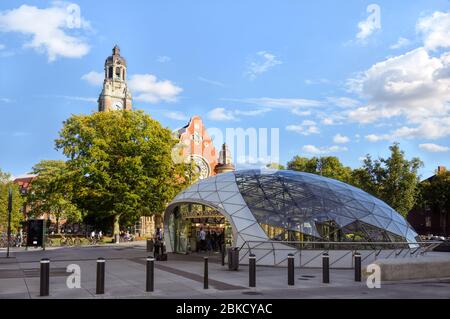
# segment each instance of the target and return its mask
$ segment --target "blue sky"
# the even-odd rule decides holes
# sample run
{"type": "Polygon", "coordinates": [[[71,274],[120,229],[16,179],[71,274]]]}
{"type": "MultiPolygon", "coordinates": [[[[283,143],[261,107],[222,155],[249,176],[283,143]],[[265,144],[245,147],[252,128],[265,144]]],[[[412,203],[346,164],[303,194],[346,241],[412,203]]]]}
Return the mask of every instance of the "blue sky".
{"type": "Polygon", "coordinates": [[[426,163],[421,172],[426,178],[440,165],[450,166],[450,3],[442,0],[405,1],[146,1],[87,0],[71,2],[1,0],[0,9],[0,168],[17,176],[27,172],[40,160],[63,158],[53,147],[63,121],[72,114],[91,113],[97,109],[96,101],[101,89],[98,73],[102,73],[104,61],[117,43],[128,62],[128,72],[135,108],[142,109],[172,129],[182,127],[193,114],[202,116],[207,126],[214,128],[280,128],[280,162],[284,164],[294,156],[336,155],[348,166],[357,167],[365,154],[370,153],[375,157],[387,155],[389,145],[394,141],[400,142],[408,157],[418,156],[426,163]],[[75,19],[79,8],[81,19],[75,19]]]}

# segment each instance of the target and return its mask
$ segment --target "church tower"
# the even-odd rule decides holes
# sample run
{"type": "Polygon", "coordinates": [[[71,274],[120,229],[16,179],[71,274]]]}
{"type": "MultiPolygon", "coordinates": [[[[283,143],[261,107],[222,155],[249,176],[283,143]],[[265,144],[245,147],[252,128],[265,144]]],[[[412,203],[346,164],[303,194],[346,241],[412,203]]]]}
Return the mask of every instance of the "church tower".
{"type": "Polygon", "coordinates": [[[98,112],[120,110],[132,110],[132,97],[130,92],[128,89],[126,80],[127,72],[127,64],[125,59],[120,54],[120,49],[116,44],[112,51],[112,55],[107,58],[105,62],[105,79],[103,84],[103,88],[98,100],[98,112]]]}
{"type": "Polygon", "coordinates": [[[218,164],[215,169],[216,173],[218,174],[230,172],[235,171],[235,167],[232,163],[232,158],[231,153],[227,145],[224,143],[221,150],[219,154],[219,159],[218,164]]]}

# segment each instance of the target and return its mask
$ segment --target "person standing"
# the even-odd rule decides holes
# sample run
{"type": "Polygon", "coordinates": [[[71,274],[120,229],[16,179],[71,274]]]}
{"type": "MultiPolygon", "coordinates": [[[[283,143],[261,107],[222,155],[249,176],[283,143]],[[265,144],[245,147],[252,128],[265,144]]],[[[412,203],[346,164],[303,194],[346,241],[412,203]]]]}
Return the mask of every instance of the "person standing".
{"type": "Polygon", "coordinates": [[[201,250],[205,250],[206,252],[206,232],[202,229],[204,228],[200,228],[199,236],[200,242],[200,248],[201,250]]]}

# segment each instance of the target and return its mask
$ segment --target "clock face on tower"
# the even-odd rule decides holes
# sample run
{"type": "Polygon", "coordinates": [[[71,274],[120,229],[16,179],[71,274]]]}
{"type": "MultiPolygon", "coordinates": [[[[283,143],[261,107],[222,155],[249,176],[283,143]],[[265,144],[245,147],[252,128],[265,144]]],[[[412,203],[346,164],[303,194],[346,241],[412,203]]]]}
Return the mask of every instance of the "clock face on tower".
{"type": "Polygon", "coordinates": [[[200,156],[196,155],[195,154],[192,158],[195,164],[195,169],[197,174],[199,175],[199,179],[205,179],[209,177],[210,175],[210,169],[208,164],[205,159],[200,156]]]}
{"type": "Polygon", "coordinates": [[[114,101],[113,103],[112,110],[123,110],[123,103],[119,101],[114,101]]]}

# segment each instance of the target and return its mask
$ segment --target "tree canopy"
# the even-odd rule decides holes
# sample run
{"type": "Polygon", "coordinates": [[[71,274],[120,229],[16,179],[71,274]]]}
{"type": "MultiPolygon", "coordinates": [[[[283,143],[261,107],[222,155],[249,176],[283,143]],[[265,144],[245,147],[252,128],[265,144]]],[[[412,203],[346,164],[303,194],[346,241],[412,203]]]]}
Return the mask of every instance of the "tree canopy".
{"type": "Polygon", "coordinates": [[[442,233],[445,234],[447,225],[446,224],[448,213],[450,210],[450,171],[440,172],[431,178],[422,182],[419,187],[420,191],[420,197],[423,205],[432,207],[436,209],[441,215],[441,221],[442,233]]]}
{"type": "Polygon", "coordinates": [[[33,173],[38,175],[31,183],[31,187],[28,193],[27,201],[31,208],[30,216],[39,216],[45,213],[51,213],[56,219],[56,229],[59,233],[59,223],[61,219],[65,219],[69,222],[79,222],[82,218],[82,212],[72,203],[73,191],[73,184],[68,173],[67,166],[64,161],[52,160],[45,160],[33,166],[33,173]]]}
{"type": "Polygon", "coordinates": [[[69,175],[74,184],[74,202],[79,208],[94,214],[112,218],[114,222],[114,235],[119,234],[119,221],[137,220],[139,216],[163,212],[167,203],[188,183],[185,164],[175,164],[172,160],[171,155],[172,149],[178,141],[174,137],[171,131],[161,126],[159,122],[140,111],[115,111],[113,112],[101,112],[90,115],[75,115],[65,121],[59,137],[56,141],[56,148],[62,151],[68,159],[66,163],[69,175]]]}
{"type": "Polygon", "coordinates": [[[351,180],[351,175],[352,171],[350,167],[344,166],[337,157],[333,157],[331,156],[318,158],[318,157],[309,158],[296,156],[288,163],[288,169],[298,171],[304,172],[311,173],[338,180],[349,183],[351,180]]]}
{"type": "Polygon", "coordinates": [[[384,201],[402,215],[406,217],[408,213],[415,205],[419,191],[418,187],[419,179],[418,170],[423,164],[418,158],[406,159],[404,151],[401,150],[398,143],[395,143],[389,148],[391,153],[388,158],[381,158],[374,161],[368,154],[362,167],[353,172],[353,184],[368,192],[384,201]]]}
{"type": "Polygon", "coordinates": [[[23,203],[23,199],[18,186],[13,183],[10,178],[10,174],[5,173],[0,170],[0,231],[7,231],[8,211],[8,197],[9,189],[12,188],[12,197],[13,201],[11,219],[11,228],[12,232],[17,232],[20,227],[20,224],[23,220],[23,214],[21,210],[23,203]]]}

